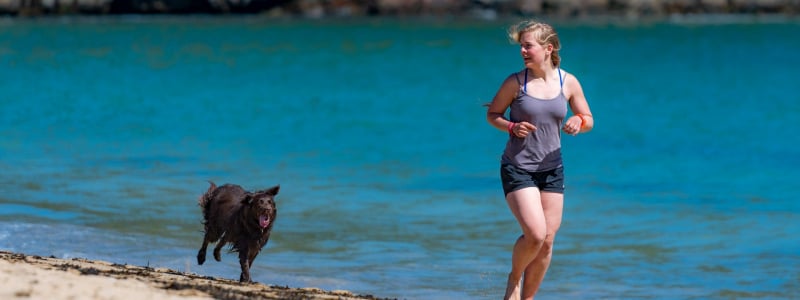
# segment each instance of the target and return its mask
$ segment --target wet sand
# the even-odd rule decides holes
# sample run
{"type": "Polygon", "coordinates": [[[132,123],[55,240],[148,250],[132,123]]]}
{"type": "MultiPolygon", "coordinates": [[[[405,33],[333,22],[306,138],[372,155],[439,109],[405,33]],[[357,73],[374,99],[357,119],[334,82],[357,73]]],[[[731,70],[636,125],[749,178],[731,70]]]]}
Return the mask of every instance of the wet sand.
{"type": "Polygon", "coordinates": [[[180,272],[168,269],[118,264],[102,261],[83,259],[60,259],[0,251],[0,299],[343,299],[384,299],[369,295],[356,295],[348,291],[327,291],[315,288],[298,288],[257,283],[249,284],[242,284],[236,281],[180,272]]]}

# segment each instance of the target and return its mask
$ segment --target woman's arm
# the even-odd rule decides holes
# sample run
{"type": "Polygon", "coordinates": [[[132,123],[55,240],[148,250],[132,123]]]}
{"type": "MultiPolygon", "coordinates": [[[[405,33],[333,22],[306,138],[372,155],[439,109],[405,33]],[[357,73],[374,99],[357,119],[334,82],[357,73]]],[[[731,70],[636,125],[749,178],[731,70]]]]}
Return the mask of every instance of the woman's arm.
{"type": "Polygon", "coordinates": [[[515,74],[511,74],[505,79],[489,106],[487,113],[487,121],[494,127],[503,131],[511,133],[513,136],[522,138],[526,136],[537,129],[536,126],[526,121],[522,121],[518,123],[514,123],[504,117],[505,112],[515,98],[520,88],[519,84],[515,77],[515,74]]]}
{"type": "Polygon", "coordinates": [[[591,131],[594,126],[594,120],[580,83],[574,75],[568,74],[565,81],[565,96],[567,96],[571,111],[573,112],[573,116],[568,119],[564,126],[564,131],[569,134],[574,134],[583,133],[591,131]]]}

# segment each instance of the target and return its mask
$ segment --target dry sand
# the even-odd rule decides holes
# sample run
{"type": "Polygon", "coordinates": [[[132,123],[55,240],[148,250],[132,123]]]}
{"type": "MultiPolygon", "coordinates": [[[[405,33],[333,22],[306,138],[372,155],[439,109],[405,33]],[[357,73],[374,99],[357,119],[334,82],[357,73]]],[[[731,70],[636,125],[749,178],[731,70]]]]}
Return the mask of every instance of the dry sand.
{"type": "Polygon", "coordinates": [[[343,299],[381,299],[370,295],[356,295],[347,291],[326,291],[314,288],[292,288],[280,286],[269,286],[258,283],[250,284],[241,284],[237,281],[222,279],[175,271],[169,269],[144,267],[81,259],[59,259],[51,257],[43,257],[0,251],[0,299],[343,299]]]}

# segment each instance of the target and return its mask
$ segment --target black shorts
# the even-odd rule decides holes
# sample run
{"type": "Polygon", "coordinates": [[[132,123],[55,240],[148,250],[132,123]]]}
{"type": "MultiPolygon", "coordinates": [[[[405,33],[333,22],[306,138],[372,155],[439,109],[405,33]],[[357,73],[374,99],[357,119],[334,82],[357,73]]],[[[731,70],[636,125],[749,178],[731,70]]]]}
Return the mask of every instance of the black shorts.
{"type": "Polygon", "coordinates": [[[523,188],[532,187],[537,187],[540,191],[544,191],[560,193],[564,193],[564,181],[563,166],[552,170],[536,172],[530,172],[519,168],[510,164],[501,164],[500,172],[503,188],[505,195],[509,193],[523,188]]]}

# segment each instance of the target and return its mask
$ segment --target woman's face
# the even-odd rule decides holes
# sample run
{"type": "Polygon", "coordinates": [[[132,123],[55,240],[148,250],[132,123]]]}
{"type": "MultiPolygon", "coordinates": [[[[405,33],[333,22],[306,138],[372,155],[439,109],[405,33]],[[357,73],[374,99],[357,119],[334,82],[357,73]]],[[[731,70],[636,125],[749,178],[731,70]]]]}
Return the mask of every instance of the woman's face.
{"type": "Polygon", "coordinates": [[[551,45],[544,46],[540,44],[536,41],[535,36],[533,32],[524,32],[520,37],[520,46],[521,55],[523,59],[525,66],[528,67],[535,65],[537,66],[542,64],[549,57],[551,45]]]}

